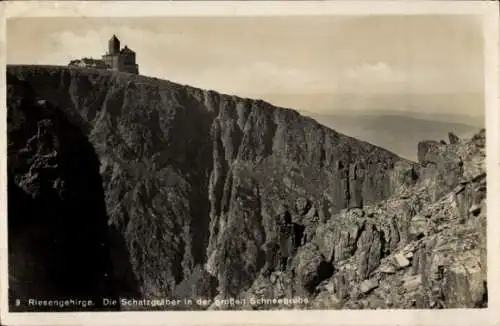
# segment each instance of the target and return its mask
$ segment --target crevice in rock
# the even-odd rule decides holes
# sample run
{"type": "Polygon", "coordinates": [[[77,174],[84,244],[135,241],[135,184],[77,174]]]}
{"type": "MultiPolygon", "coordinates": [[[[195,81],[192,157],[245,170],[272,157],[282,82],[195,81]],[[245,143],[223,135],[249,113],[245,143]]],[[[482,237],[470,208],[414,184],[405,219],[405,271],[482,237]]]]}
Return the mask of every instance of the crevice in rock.
{"type": "Polygon", "coordinates": [[[483,281],[484,293],[482,299],[478,302],[476,304],[474,308],[488,308],[488,289],[487,282],[485,281],[483,281]]]}
{"type": "Polygon", "coordinates": [[[313,279],[307,284],[306,289],[309,293],[316,293],[318,292],[317,287],[323,281],[328,279],[333,276],[334,272],[334,266],[326,261],[322,261],[319,265],[316,273],[313,279]]]}
{"type": "Polygon", "coordinates": [[[378,230],[377,231],[380,242],[380,259],[382,259],[388,256],[389,255],[391,250],[390,249],[387,243],[384,232],[381,228],[378,230]]]}

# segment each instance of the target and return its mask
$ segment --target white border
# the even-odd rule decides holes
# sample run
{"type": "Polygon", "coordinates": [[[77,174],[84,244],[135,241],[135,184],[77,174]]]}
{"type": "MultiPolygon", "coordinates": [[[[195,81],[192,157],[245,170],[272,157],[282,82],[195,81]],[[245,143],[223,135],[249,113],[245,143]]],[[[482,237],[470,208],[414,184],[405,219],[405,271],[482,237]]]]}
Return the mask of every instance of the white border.
{"type": "Polygon", "coordinates": [[[485,59],[485,86],[488,188],[487,198],[488,216],[488,277],[489,309],[418,310],[283,311],[169,312],[67,313],[7,313],[7,244],[6,155],[0,155],[0,179],[1,183],[0,208],[0,229],[3,233],[0,237],[0,283],[1,295],[0,299],[1,325],[72,325],[76,324],[105,325],[135,325],[139,324],[156,325],[164,324],[179,325],[200,325],[204,324],[227,325],[361,325],[500,325],[500,222],[498,216],[500,209],[500,147],[499,140],[500,116],[498,110],[499,79],[498,68],[499,7],[497,2],[471,1],[309,1],[177,1],[173,2],[145,1],[102,1],[90,2],[16,1],[0,3],[0,52],[0,92],[0,151],[6,154],[6,120],[5,79],[6,49],[5,18],[20,17],[145,17],[188,16],[256,16],[367,15],[382,14],[405,15],[410,14],[481,15],[484,19],[485,59]]]}

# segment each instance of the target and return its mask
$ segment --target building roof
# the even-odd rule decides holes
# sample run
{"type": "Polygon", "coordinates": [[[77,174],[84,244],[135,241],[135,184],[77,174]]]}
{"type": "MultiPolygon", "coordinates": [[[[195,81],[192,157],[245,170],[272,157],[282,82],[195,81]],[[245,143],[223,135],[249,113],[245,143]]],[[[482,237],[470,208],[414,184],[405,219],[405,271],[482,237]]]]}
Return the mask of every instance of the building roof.
{"type": "Polygon", "coordinates": [[[111,41],[115,42],[118,41],[119,43],[119,40],[114,33],[110,40],[111,41]]]}
{"type": "Polygon", "coordinates": [[[87,64],[93,64],[91,63],[98,64],[105,64],[103,60],[91,58],[83,58],[80,60],[87,64]]]}
{"type": "Polygon", "coordinates": [[[126,46],[120,51],[120,53],[127,54],[135,54],[135,52],[126,46]]]}
{"type": "Polygon", "coordinates": [[[82,63],[86,65],[87,66],[104,67],[106,67],[110,66],[106,64],[103,60],[85,57],[85,58],[73,60],[70,61],[69,65],[78,65],[82,63]]]}

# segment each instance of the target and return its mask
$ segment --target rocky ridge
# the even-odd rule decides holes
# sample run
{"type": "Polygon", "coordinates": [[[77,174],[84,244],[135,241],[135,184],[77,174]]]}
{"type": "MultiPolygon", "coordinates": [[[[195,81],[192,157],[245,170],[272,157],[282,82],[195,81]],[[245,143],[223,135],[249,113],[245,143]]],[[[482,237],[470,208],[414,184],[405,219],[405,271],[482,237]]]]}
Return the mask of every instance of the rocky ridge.
{"type": "MultiPolygon", "coordinates": [[[[15,190],[24,196],[36,187],[41,194],[64,191],[65,182],[56,181],[61,173],[39,174],[37,162],[46,156],[37,150],[28,159],[22,156],[32,137],[43,137],[45,121],[37,112],[55,112],[90,145],[88,153],[98,160],[90,177],[83,178],[80,170],[92,165],[73,162],[68,175],[81,174],[75,185],[95,179],[98,191],[84,190],[79,194],[88,209],[100,209],[99,221],[82,220],[86,228],[58,226],[38,221],[47,228],[46,238],[26,240],[31,249],[48,244],[55,234],[77,235],[102,247],[103,268],[92,264],[93,272],[104,279],[96,292],[118,297],[246,298],[272,292],[275,297],[297,293],[309,299],[309,307],[399,307],[480,306],[485,304],[485,232],[476,221],[485,221],[483,190],[484,132],[469,142],[453,138],[449,144],[422,142],[419,146],[419,163],[410,162],[382,149],[335,132],[292,110],[277,108],[265,102],[229,96],[141,76],[57,67],[13,66],[8,68],[9,146],[9,199],[18,207],[15,190]],[[285,210],[295,221],[305,226],[308,241],[300,247],[288,272],[263,275],[265,244],[277,234],[273,219],[285,210]],[[445,281],[430,281],[437,263],[427,261],[439,251],[448,252],[443,272],[445,281]],[[452,243],[458,239],[454,230],[470,237],[469,250],[452,243]],[[391,284],[390,291],[410,287],[421,296],[404,293],[399,296],[384,290],[384,284],[391,284]],[[437,300],[431,293],[434,286],[446,290],[437,300]],[[81,230],[97,229],[101,233],[96,237],[81,230]],[[463,279],[463,273],[471,273],[477,277],[463,279]],[[95,193],[98,198],[84,198],[87,193],[95,193]],[[48,179],[51,183],[50,188],[42,188],[48,179]],[[474,258],[483,257],[475,266],[474,258]]],[[[28,216],[47,215],[47,221],[59,220],[47,207],[64,207],[69,221],[81,219],[70,211],[79,205],[50,197],[44,200],[46,206],[30,212],[9,210],[9,221],[28,216]]],[[[71,145],[52,150],[56,158],[76,157],[74,142],[65,128],[51,131],[54,138],[71,145]]],[[[23,221],[16,231],[9,231],[9,257],[19,255],[23,246],[17,244],[34,221],[23,221]]],[[[60,269],[68,268],[63,262],[68,255],[81,255],[66,246],[67,250],[51,257],[51,264],[60,269]]],[[[31,294],[33,277],[32,273],[19,282],[19,290],[31,294]]],[[[11,276],[19,279],[19,265],[12,265],[11,276]]],[[[51,279],[51,288],[60,288],[59,280],[51,279]]]]}

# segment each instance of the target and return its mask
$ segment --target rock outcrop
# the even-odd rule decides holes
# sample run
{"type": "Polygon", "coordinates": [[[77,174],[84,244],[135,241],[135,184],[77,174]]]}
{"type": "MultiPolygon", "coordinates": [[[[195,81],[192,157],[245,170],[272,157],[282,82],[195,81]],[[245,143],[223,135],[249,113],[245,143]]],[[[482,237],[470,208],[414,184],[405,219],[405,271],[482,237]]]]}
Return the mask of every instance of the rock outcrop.
{"type": "MultiPolygon", "coordinates": [[[[84,263],[86,257],[96,255],[90,249],[77,260],[98,275],[107,274],[115,296],[148,298],[187,297],[249,299],[237,306],[193,305],[192,309],[260,308],[248,303],[253,296],[300,297],[292,306],[346,308],[353,306],[409,307],[412,299],[404,293],[401,298],[381,292],[385,284],[391,284],[389,290],[410,289],[423,297],[414,306],[484,306],[484,293],[485,261],[472,264],[473,249],[485,254],[484,235],[476,222],[484,219],[484,197],[473,195],[482,187],[484,132],[470,142],[457,140],[448,145],[426,141],[418,146],[419,163],[410,162],[380,148],[333,131],[292,110],[275,107],[266,102],[224,95],[147,77],[87,69],[83,70],[58,67],[8,66],[10,139],[16,140],[9,147],[9,199],[14,207],[25,207],[21,198],[32,196],[33,191],[57,199],[47,199],[54,208],[84,224],[80,227],[64,224],[66,236],[74,241],[79,238],[101,249],[98,262],[84,263]],[[269,244],[277,239],[277,217],[287,213],[304,231],[294,242],[297,250],[284,271],[264,272],[269,244]],[[57,158],[46,157],[45,143],[26,159],[23,153],[32,151],[30,136],[37,142],[51,132],[65,150],[55,150],[57,158]],[[442,281],[430,281],[437,265],[432,258],[440,249],[451,247],[442,281]],[[452,232],[459,229],[472,240],[469,249],[451,245],[459,235],[452,232]],[[67,202],[51,194],[56,191],[76,191],[67,202]],[[443,289],[445,299],[437,299],[430,295],[432,287],[443,289]],[[46,106],[60,118],[38,118],[46,106]],[[39,166],[56,167],[49,176],[40,177],[39,166]],[[56,169],[63,164],[58,155],[63,155],[70,165],[64,173],[56,169]],[[384,302],[371,299],[385,295],[391,298],[391,303],[384,302]],[[458,186],[465,188],[452,199],[449,194],[458,186]],[[66,129],[51,130],[63,122],[66,129]],[[477,276],[463,278],[467,272],[477,276]],[[91,236],[84,232],[98,232],[91,236]]],[[[21,243],[28,236],[27,225],[41,225],[48,230],[46,242],[61,226],[51,224],[38,216],[37,211],[10,210],[8,220],[31,218],[9,233],[9,241],[21,243]]],[[[12,255],[34,255],[33,260],[59,266],[70,253],[64,251],[46,258],[44,249],[22,251],[19,246],[11,245],[12,255]]],[[[19,267],[10,266],[11,278],[19,277],[19,267]]],[[[110,295],[100,284],[97,291],[104,296],[110,295]]],[[[30,293],[32,286],[24,284],[22,288],[30,293]]],[[[69,247],[53,244],[58,251],[69,247]]],[[[101,283],[89,278],[94,288],[101,283]]]]}
{"type": "MultiPolygon", "coordinates": [[[[292,283],[297,295],[306,296],[311,301],[298,307],[351,309],[412,308],[478,308],[487,306],[486,249],[486,209],[485,204],[486,186],[484,129],[471,139],[459,144],[437,144],[432,141],[432,155],[431,165],[422,163],[418,173],[427,177],[420,179],[403,194],[354,210],[344,210],[331,216],[325,224],[318,225],[311,242],[299,249],[296,258],[298,262],[293,272],[296,277],[284,276],[292,283]],[[320,270],[317,265],[326,261],[331,267],[320,270]],[[315,279],[316,287],[311,287],[309,282],[304,281],[315,279]],[[442,177],[444,173],[449,173],[446,180],[442,177]]],[[[259,297],[263,293],[274,293],[278,284],[271,279],[257,279],[245,297],[259,297]]],[[[287,308],[297,308],[296,304],[287,308]]]]}

